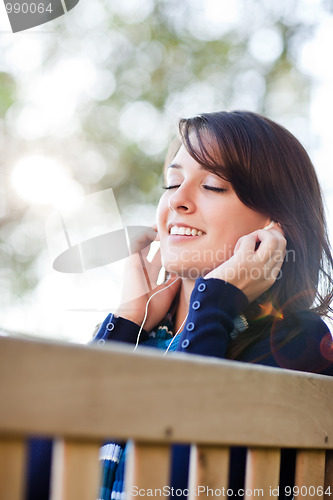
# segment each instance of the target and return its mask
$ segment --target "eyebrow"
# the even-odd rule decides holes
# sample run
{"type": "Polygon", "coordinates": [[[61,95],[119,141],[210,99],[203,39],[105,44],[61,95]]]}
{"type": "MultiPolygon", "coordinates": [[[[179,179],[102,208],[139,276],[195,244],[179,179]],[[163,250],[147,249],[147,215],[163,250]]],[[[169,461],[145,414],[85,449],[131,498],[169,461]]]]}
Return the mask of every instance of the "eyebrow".
{"type": "MultiPolygon", "coordinates": [[[[168,169],[172,168],[177,169],[183,169],[182,165],[175,163],[170,164],[167,168],[168,169]]],[[[199,164],[199,168],[203,170],[206,170],[204,166],[200,165],[199,164]]]]}
{"type": "Polygon", "coordinates": [[[168,168],[182,169],[182,166],[181,165],[176,163],[173,163],[171,164],[166,168],[170,169],[168,168]]]}

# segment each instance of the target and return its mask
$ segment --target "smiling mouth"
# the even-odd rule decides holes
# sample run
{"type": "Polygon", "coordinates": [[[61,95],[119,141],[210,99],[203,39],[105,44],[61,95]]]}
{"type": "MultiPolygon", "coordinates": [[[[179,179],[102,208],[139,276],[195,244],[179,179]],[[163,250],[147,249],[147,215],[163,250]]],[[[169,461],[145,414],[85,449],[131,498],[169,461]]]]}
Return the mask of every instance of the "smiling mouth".
{"type": "Polygon", "coordinates": [[[203,231],[188,227],[180,226],[172,226],[170,229],[169,234],[172,235],[191,236],[201,236],[205,234],[203,231]]]}

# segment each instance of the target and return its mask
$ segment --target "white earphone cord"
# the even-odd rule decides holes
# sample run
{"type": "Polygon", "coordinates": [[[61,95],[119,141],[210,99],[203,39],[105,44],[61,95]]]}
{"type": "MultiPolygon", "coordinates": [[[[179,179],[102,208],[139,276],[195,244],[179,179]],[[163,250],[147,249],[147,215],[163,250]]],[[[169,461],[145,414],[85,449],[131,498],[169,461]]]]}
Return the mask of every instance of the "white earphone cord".
{"type": "Polygon", "coordinates": [[[164,353],[163,352],[163,356],[165,356],[169,350],[170,347],[174,340],[181,330],[185,323],[187,319],[188,315],[189,314],[187,314],[184,320],[178,330],[173,337],[164,353]]]}
{"type": "MultiPolygon", "coordinates": [[[[147,318],[148,310],[148,306],[150,302],[154,296],[170,287],[180,279],[180,277],[178,277],[178,278],[167,286],[159,290],[152,295],[148,300],[146,304],[145,311],[144,319],[143,320],[138,333],[135,346],[134,348],[134,352],[136,350],[138,346],[141,333],[144,325],[147,318]]],[[[184,323],[186,319],[187,318],[185,318],[184,323]]]]}

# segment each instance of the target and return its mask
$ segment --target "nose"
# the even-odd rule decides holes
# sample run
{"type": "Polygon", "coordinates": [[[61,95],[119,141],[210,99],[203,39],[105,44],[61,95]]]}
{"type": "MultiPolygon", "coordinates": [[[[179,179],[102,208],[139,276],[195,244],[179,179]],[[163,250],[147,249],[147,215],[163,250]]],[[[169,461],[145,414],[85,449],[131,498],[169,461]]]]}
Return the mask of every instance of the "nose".
{"type": "Polygon", "coordinates": [[[191,194],[191,190],[190,186],[186,186],[184,182],[183,184],[176,189],[169,198],[168,205],[170,209],[177,213],[192,213],[195,209],[195,204],[193,199],[193,195],[191,194]]]}

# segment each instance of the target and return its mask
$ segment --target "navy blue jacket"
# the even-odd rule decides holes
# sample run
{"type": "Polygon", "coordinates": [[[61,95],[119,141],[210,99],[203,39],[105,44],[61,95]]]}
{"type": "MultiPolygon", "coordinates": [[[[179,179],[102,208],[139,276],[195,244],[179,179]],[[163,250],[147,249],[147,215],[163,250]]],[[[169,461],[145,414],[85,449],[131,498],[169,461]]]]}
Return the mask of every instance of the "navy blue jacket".
{"type": "MultiPolygon", "coordinates": [[[[242,291],[230,284],[220,280],[198,278],[191,296],[188,316],[183,330],[180,334],[176,350],[195,354],[225,358],[231,334],[234,329],[234,319],[246,309],[248,301],[242,291]]],[[[259,363],[270,366],[333,375],[333,357],[332,338],[327,326],[319,316],[310,311],[297,313],[295,320],[300,333],[282,347],[278,347],[288,334],[293,326],[287,318],[276,321],[271,333],[249,348],[238,358],[242,361],[259,363]]],[[[94,340],[100,343],[107,341],[117,341],[135,344],[140,326],[123,318],[115,318],[110,314],[103,322],[94,340]]],[[[175,445],[172,450],[172,471],[171,486],[184,490],[187,486],[189,446],[175,445]]],[[[229,487],[235,491],[243,487],[245,468],[245,449],[237,447],[231,450],[231,458],[229,487]]],[[[283,450],[282,455],[280,485],[292,485],[295,454],[293,450],[283,450]]],[[[30,464],[30,492],[41,473],[45,474],[45,464],[50,462],[44,449],[44,471],[40,470],[41,465],[35,457],[35,464],[30,464]]],[[[45,485],[43,490],[28,496],[28,500],[47,500],[45,485]]],[[[143,342],[149,338],[148,332],[142,330],[139,342],[143,342]]],[[[32,445],[32,458],[34,446],[32,445]]],[[[49,454],[51,448],[49,443],[49,454]]]]}

